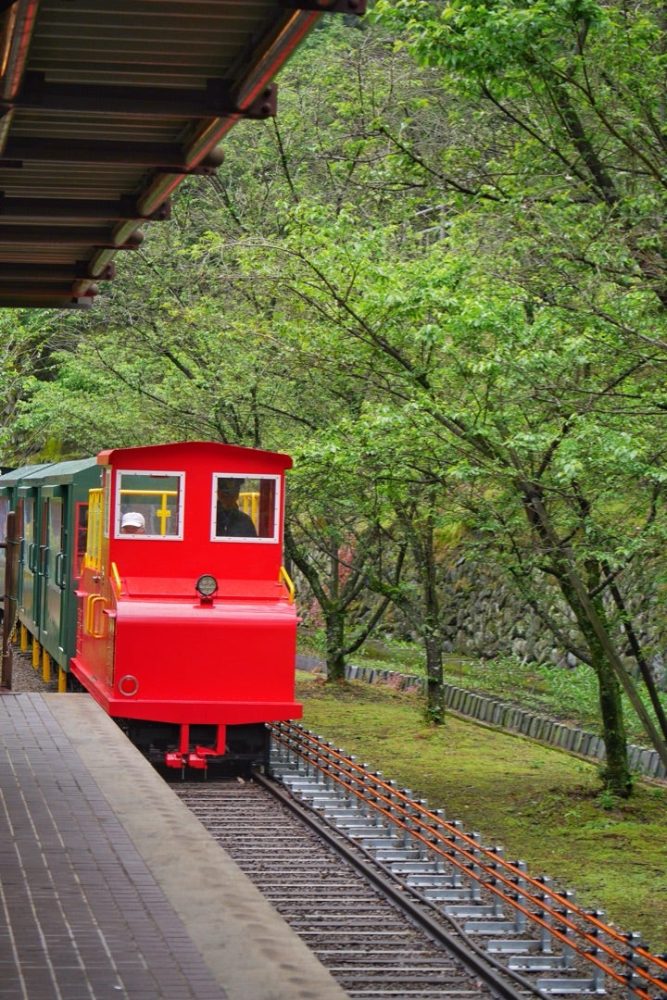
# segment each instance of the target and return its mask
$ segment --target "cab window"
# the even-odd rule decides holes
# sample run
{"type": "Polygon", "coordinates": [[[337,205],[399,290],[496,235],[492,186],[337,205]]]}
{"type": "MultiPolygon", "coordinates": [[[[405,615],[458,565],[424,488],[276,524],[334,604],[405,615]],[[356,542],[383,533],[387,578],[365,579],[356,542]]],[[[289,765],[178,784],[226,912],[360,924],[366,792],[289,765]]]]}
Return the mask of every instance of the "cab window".
{"type": "Polygon", "coordinates": [[[183,538],[183,514],[184,472],[158,472],[118,471],[117,482],[114,536],[123,538],[176,540],[183,538]]]}
{"type": "Polygon", "coordinates": [[[211,538],[215,541],[277,541],[279,478],[275,476],[245,476],[233,473],[222,472],[214,474],[212,493],[211,538]]]}

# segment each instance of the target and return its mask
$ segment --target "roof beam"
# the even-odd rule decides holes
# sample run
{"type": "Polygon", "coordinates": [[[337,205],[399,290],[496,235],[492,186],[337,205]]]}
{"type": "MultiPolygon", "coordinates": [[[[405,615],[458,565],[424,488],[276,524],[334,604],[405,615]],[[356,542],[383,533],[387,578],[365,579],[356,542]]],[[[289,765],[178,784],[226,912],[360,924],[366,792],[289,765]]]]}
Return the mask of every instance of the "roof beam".
{"type": "Polygon", "coordinates": [[[1,299],[0,303],[2,308],[43,308],[66,309],[83,309],[88,308],[93,304],[94,298],[87,296],[73,296],[51,295],[47,293],[33,295],[27,294],[16,295],[1,299]]]}
{"type": "Polygon", "coordinates": [[[280,0],[280,4],[283,8],[295,10],[303,10],[318,11],[322,13],[340,13],[356,15],[363,15],[366,11],[366,0],[280,0]]]}
{"type": "Polygon", "coordinates": [[[26,198],[5,197],[0,191],[0,224],[5,221],[14,224],[31,224],[47,220],[57,225],[75,222],[118,221],[132,219],[149,218],[153,220],[163,220],[170,217],[170,202],[164,202],[150,217],[142,216],[137,205],[136,198],[128,196],[117,200],[103,200],[26,198]]]}
{"type": "Polygon", "coordinates": [[[126,242],[119,244],[113,240],[111,230],[106,227],[65,226],[61,227],[31,225],[27,226],[0,225],[0,244],[16,247],[39,244],[49,247],[56,245],[74,245],[123,250],[137,249],[143,239],[143,235],[139,230],[130,234],[126,242]]]}
{"type": "MultiPolygon", "coordinates": [[[[91,272],[87,261],[79,261],[72,264],[58,264],[11,262],[0,262],[0,284],[22,282],[39,282],[45,285],[56,283],[78,282],[84,280],[112,280],[115,276],[116,271],[115,264],[111,263],[102,273],[96,277],[91,272]]],[[[49,292],[50,288],[45,288],[45,292],[49,292]]]]}
{"type": "MultiPolygon", "coordinates": [[[[188,166],[184,152],[180,146],[166,143],[98,141],[94,140],[63,140],[48,138],[19,137],[14,139],[10,136],[0,160],[0,166],[19,167],[25,162],[48,162],[97,165],[116,164],[161,169],[186,173],[194,172],[193,168],[188,166]]],[[[214,173],[223,161],[223,150],[214,150],[194,169],[202,173],[214,173]]]]}
{"type": "MultiPolygon", "coordinates": [[[[17,282],[12,286],[5,286],[0,283],[0,300],[19,297],[47,296],[51,297],[60,296],[64,298],[71,297],[80,297],[73,286],[74,282],[66,283],[59,283],[45,287],[40,283],[17,282]]],[[[88,286],[84,296],[93,298],[100,292],[96,284],[88,286]]]]}
{"type": "Polygon", "coordinates": [[[58,113],[116,115],[133,118],[166,119],[203,119],[235,116],[253,119],[262,119],[275,115],[277,89],[274,84],[267,84],[253,102],[246,107],[239,107],[230,82],[223,79],[211,79],[204,90],[119,86],[98,84],[86,89],[75,83],[47,82],[44,73],[32,71],[25,74],[21,90],[12,101],[0,101],[0,107],[7,112],[13,109],[58,113]]]}

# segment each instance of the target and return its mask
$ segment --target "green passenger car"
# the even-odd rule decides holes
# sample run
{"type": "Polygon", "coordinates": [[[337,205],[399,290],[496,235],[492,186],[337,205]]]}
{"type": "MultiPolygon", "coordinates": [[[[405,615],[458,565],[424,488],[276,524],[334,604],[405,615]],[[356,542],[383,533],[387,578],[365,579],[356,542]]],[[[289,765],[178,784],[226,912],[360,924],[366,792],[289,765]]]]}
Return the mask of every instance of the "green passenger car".
{"type": "MultiPolygon", "coordinates": [[[[9,471],[0,476],[0,541],[4,542],[6,538],[6,532],[7,516],[9,511],[18,511],[19,484],[29,478],[32,473],[49,468],[51,462],[34,465],[27,465],[9,471]]],[[[26,547],[22,544],[20,548],[20,562],[18,574],[19,592],[16,596],[20,599],[23,580],[23,566],[26,547]]],[[[5,550],[0,548],[0,582],[4,587],[5,571],[5,550]]],[[[22,529],[20,525],[20,533],[22,536],[22,529]]]]}
{"type": "Polygon", "coordinates": [[[61,685],[74,651],[76,624],[76,587],[86,542],[88,491],[100,485],[100,468],[95,458],[37,466],[28,466],[0,476],[0,532],[4,529],[7,510],[17,510],[21,540],[18,604],[23,648],[27,646],[27,637],[32,636],[34,666],[43,665],[46,678],[49,673],[51,660],[59,665],[61,685]]]}

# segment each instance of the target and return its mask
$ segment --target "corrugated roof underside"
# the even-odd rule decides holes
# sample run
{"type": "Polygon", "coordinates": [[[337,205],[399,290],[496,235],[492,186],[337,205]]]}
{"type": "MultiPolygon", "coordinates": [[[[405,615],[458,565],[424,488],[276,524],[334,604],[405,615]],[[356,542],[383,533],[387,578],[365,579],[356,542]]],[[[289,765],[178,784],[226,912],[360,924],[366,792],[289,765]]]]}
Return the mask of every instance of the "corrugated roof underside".
{"type": "Polygon", "coordinates": [[[70,270],[72,305],[89,304],[95,275],[109,278],[109,259],[125,244],[138,241],[133,234],[145,214],[150,218],[190,169],[214,169],[204,161],[236,116],[229,117],[225,95],[246,86],[252,63],[265,58],[264,43],[268,37],[279,54],[256,74],[260,91],[318,15],[286,12],[278,0],[42,0],[38,7],[27,56],[22,60],[22,44],[37,0],[18,0],[11,16],[22,27],[14,32],[14,64],[20,66],[20,85],[0,129],[0,306],[23,296],[26,304],[67,305],[70,285],[63,278],[70,270]],[[47,271],[40,265],[53,265],[59,286],[45,282],[43,294],[54,301],[47,302],[26,281],[43,281],[47,271]],[[11,283],[17,273],[25,284],[13,294],[11,283]]]}
{"type": "Polygon", "coordinates": [[[108,83],[195,88],[203,86],[207,78],[224,76],[231,71],[242,50],[250,51],[254,42],[253,33],[267,23],[276,12],[276,4],[265,0],[224,3],[214,1],[185,3],[181,0],[116,0],[111,4],[106,0],[46,0],[40,7],[38,31],[31,47],[29,67],[47,73],[52,80],[87,83],[108,83]]]}

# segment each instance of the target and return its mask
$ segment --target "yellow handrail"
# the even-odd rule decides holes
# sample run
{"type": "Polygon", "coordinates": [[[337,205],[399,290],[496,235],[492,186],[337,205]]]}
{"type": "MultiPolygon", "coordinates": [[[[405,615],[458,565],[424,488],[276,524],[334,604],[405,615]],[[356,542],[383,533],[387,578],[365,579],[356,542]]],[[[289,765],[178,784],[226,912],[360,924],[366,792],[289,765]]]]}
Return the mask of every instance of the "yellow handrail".
{"type": "Polygon", "coordinates": [[[100,603],[104,606],[104,598],[100,595],[89,594],[86,599],[85,618],[85,632],[96,638],[101,638],[104,634],[103,629],[100,631],[95,630],[95,612],[96,608],[100,603]]]}
{"type": "Polygon", "coordinates": [[[279,580],[285,583],[289,594],[289,603],[294,603],[296,594],[296,589],[294,584],[285,567],[281,565],[279,576],[279,580]]]}
{"type": "Polygon", "coordinates": [[[89,491],[89,503],[86,550],[84,558],[84,565],[88,568],[99,571],[101,569],[103,528],[103,491],[100,487],[89,491]]]}
{"type": "Polygon", "coordinates": [[[160,497],[161,505],[154,513],[160,522],[160,533],[163,537],[167,535],[167,520],[171,516],[171,512],[167,506],[167,497],[179,497],[178,490],[153,489],[131,489],[121,488],[120,493],[121,497],[125,497],[129,496],[134,497],[160,497]]]}
{"type": "Polygon", "coordinates": [[[116,586],[119,596],[122,588],[121,580],[117,566],[115,562],[111,562],[111,576],[116,586]]]}
{"type": "Polygon", "coordinates": [[[239,508],[245,513],[251,517],[257,531],[259,529],[258,517],[259,513],[259,503],[260,493],[247,491],[239,493],[239,508]]]}
{"type": "Polygon", "coordinates": [[[100,619],[101,623],[101,627],[97,630],[95,627],[96,609],[101,603],[103,611],[106,602],[102,596],[94,596],[91,598],[90,629],[90,633],[93,638],[103,638],[105,634],[105,625],[103,617],[100,619]]]}
{"type": "Polygon", "coordinates": [[[121,496],[178,496],[178,491],[174,490],[155,490],[133,489],[128,489],[122,488],[120,491],[121,496]]]}

